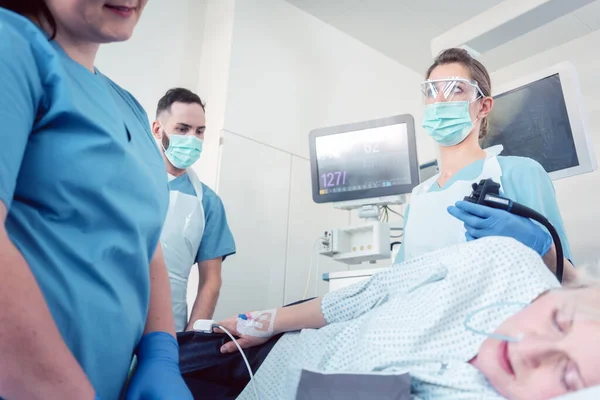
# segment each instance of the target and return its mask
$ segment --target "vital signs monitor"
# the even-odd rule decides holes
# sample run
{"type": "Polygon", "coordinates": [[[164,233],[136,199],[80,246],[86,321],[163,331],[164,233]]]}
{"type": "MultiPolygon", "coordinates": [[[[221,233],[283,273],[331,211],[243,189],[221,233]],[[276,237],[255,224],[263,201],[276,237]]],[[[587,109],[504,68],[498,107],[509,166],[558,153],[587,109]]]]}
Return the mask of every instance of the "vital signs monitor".
{"type": "Polygon", "coordinates": [[[419,167],[417,158],[414,119],[411,115],[400,115],[391,117],[318,129],[310,131],[309,140],[313,198],[316,203],[341,202],[405,194],[410,193],[419,182],[419,167]]]}

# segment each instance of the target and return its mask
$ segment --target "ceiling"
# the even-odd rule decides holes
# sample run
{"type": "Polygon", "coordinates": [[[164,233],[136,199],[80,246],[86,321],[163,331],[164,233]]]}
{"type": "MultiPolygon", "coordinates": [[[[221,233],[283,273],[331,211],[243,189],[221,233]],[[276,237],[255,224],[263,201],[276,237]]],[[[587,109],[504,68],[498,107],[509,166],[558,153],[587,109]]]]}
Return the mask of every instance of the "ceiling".
{"type": "MultiPolygon", "coordinates": [[[[286,0],[292,4],[421,74],[425,72],[431,61],[430,43],[432,39],[488,9],[502,2],[501,0],[314,0],[286,0]]],[[[491,72],[536,54],[560,45],[585,35],[600,28],[600,0],[596,1],[503,45],[480,57],[491,72]]]]}

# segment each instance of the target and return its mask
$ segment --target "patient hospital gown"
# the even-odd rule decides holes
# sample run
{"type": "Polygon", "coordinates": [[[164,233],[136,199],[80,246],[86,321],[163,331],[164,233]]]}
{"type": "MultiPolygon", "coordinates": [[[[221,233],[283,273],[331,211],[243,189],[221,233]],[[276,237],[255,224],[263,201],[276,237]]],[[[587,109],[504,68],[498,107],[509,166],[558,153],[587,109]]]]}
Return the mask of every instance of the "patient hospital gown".
{"type": "MultiPolygon", "coordinates": [[[[415,399],[467,399],[488,400],[501,398],[481,373],[468,363],[476,354],[485,337],[466,330],[463,323],[468,315],[488,305],[504,301],[529,303],[548,289],[559,287],[559,283],[535,252],[510,238],[486,238],[437,251],[374,274],[371,279],[328,294],[322,300],[322,311],[328,325],[318,330],[308,329],[284,335],[275,346],[255,375],[259,395],[265,399],[295,399],[302,369],[324,373],[399,374],[407,372],[411,374],[411,391],[415,399]]],[[[501,308],[478,320],[477,329],[492,333],[509,315],[507,309],[501,308]]],[[[250,384],[237,399],[250,400],[254,399],[250,384]]]]}

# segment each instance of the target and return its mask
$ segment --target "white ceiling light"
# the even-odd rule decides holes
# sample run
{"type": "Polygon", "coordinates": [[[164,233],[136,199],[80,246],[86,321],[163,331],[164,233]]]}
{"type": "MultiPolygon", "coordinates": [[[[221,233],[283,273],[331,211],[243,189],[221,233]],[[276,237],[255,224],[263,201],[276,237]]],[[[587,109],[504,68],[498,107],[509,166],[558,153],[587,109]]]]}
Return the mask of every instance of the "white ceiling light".
{"type": "Polygon", "coordinates": [[[432,55],[435,56],[445,49],[453,47],[464,47],[473,54],[482,54],[538,28],[556,19],[574,11],[594,1],[595,0],[506,0],[435,38],[431,42],[432,55]]]}

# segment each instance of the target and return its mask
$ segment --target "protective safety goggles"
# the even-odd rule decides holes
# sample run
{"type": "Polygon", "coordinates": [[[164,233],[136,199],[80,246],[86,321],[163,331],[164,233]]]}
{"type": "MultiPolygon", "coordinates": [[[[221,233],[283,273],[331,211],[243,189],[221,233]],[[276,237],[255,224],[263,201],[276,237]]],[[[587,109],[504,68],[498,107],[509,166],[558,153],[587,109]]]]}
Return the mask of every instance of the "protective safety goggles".
{"type": "Polygon", "coordinates": [[[466,79],[457,77],[451,77],[442,79],[428,80],[421,84],[421,88],[425,104],[431,104],[437,102],[466,101],[470,103],[484,96],[476,81],[466,79]]]}

